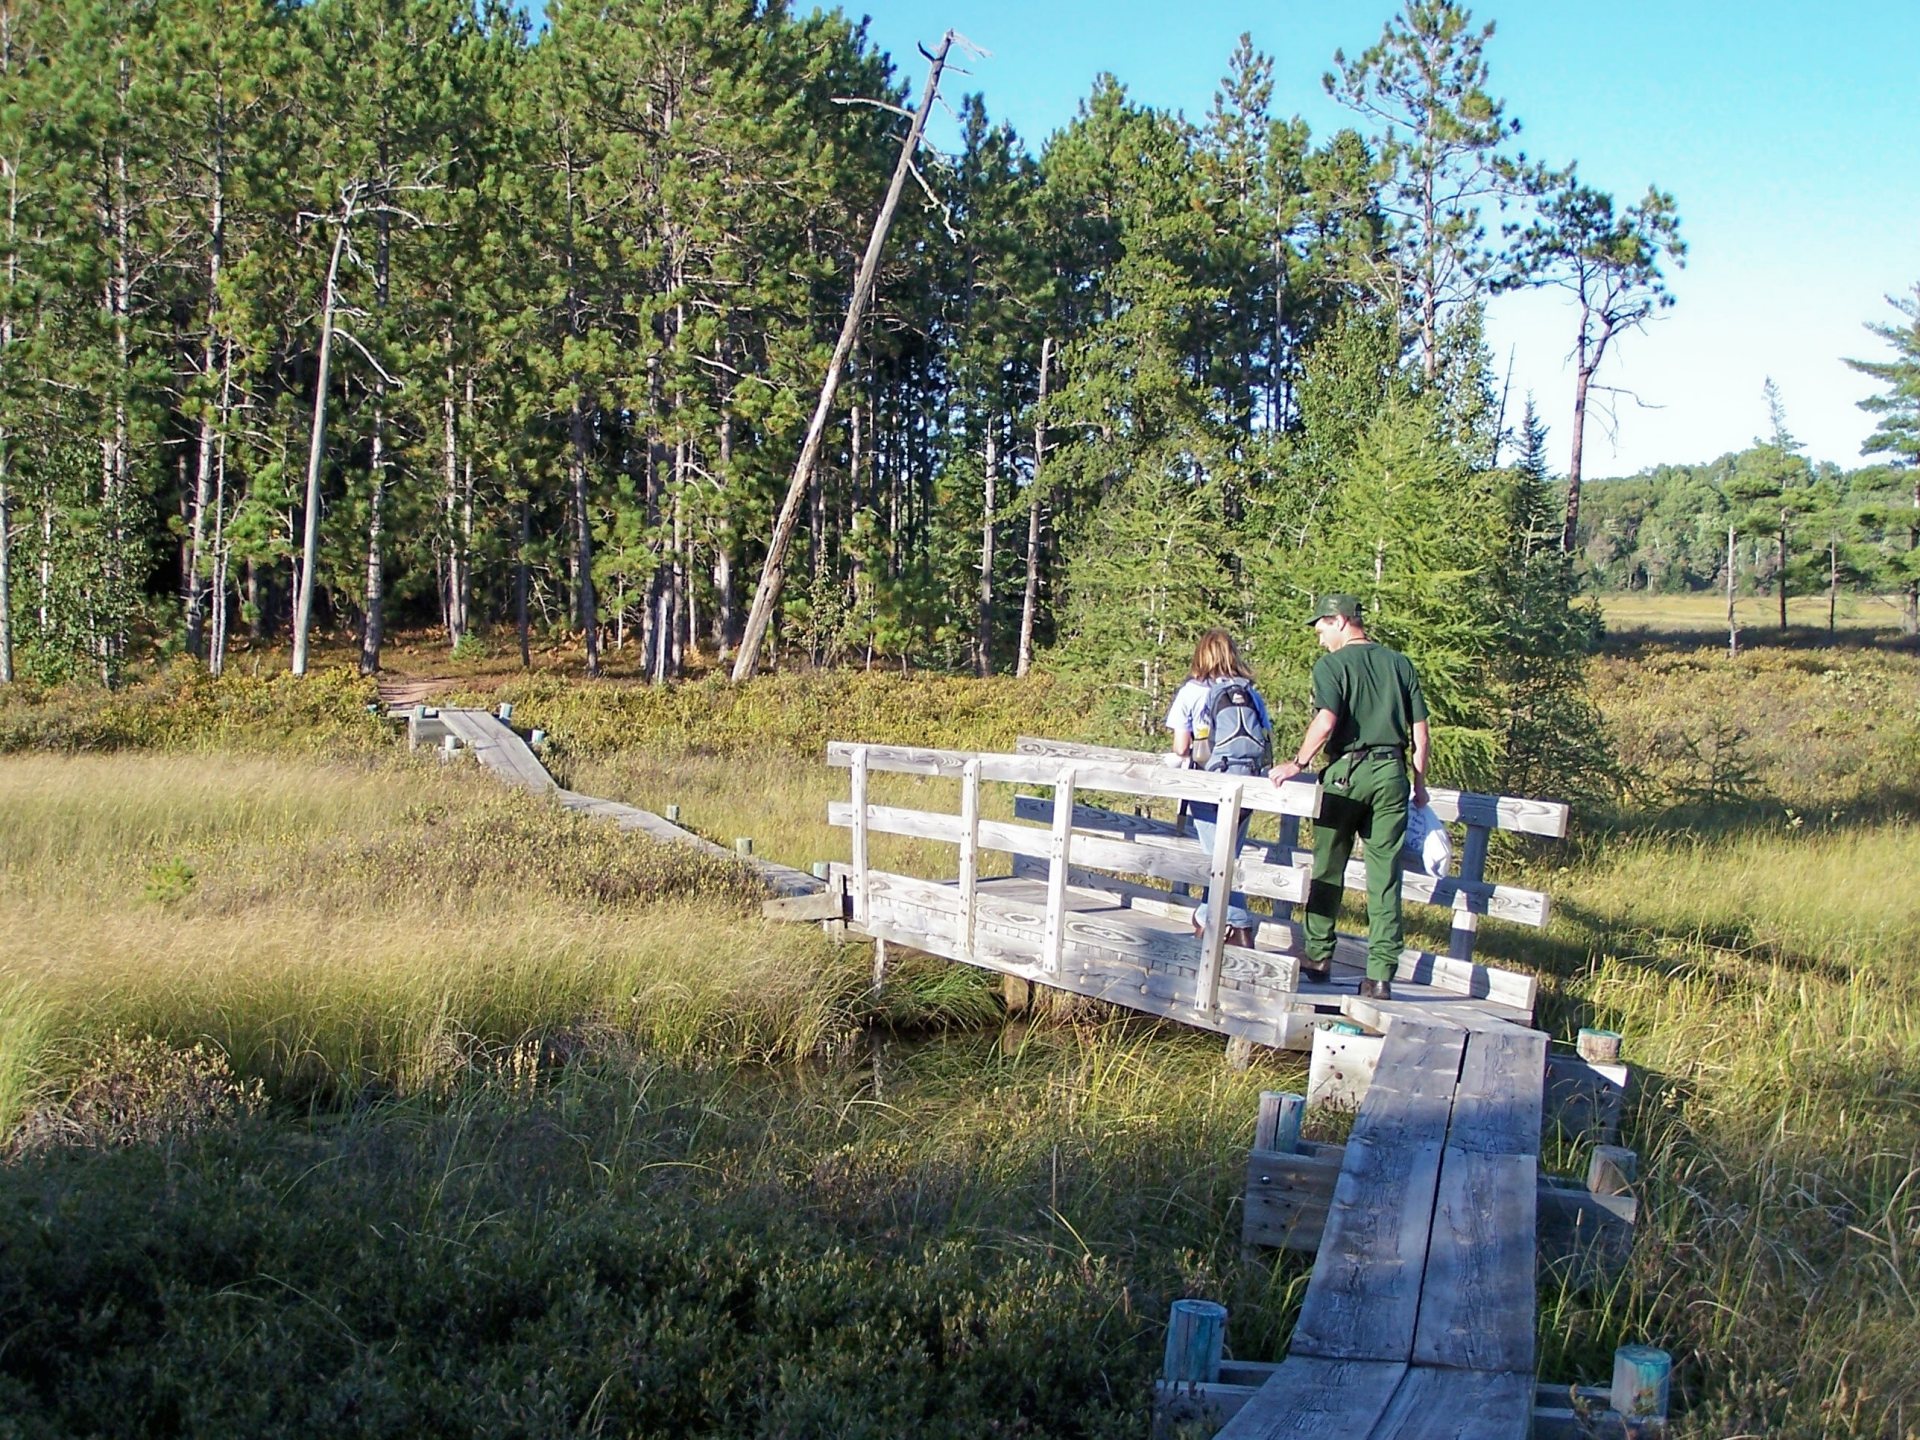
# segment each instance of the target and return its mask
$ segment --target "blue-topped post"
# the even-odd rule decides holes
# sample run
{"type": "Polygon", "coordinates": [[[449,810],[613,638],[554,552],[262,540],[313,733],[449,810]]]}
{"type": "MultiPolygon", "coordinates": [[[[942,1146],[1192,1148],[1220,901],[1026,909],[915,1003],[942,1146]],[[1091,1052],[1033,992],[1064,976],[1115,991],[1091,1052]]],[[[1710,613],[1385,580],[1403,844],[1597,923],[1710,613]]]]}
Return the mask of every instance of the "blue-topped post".
{"type": "Polygon", "coordinates": [[[1627,1437],[1662,1437],[1666,1435],[1671,1362],[1668,1352],[1648,1345],[1627,1345],[1616,1349],[1610,1399],[1612,1408],[1620,1417],[1627,1437]]]}
{"type": "Polygon", "coordinates": [[[1163,1367],[1163,1380],[1176,1383],[1217,1383],[1220,1373],[1228,1311],[1217,1302],[1195,1299],[1183,1299],[1172,1302],[1163,1367]]]}

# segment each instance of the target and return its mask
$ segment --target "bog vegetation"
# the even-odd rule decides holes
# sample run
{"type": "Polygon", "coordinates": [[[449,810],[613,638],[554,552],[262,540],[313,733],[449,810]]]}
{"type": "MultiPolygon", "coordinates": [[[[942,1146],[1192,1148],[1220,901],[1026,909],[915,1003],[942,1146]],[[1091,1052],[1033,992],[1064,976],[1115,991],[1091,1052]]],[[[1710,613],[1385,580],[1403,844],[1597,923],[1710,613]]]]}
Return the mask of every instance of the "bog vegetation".
{"type": "MultiPolygon", "coordinates": [[[[873,997],[865,955],[760,919],[744,872],[615,834],[397,751],[370,677],[397,664],[513,701],[565,784],[683,814],[697,830],[799,865],[835,853],[823,737],[1003,748],[1021,731],[1122,743],[1153,733],[1200,629],[1224,622],[1243,638],[1285,733],[1305,721],[1308,595],[1349,589],[1422,670],[1444,782],[1574,800],[1581,838],[1563,854],[1507,857],[1561,903],[1545,938],[1487,929],[1486,953],[1544,977],[1543,1023],[1619,1028],[1646,1078],[1631,1126],[1649,1178],[1642,1248],[1617,1288],[1548,1297],[1543,1373],[1594,1379],[1615,1342],[1651,1337],[1677,1351],[1688,1434],[1913,1436],[1920,1210],[1913,874],[1920,729],[1912,654],[1867,643],[1918,624],[1919,299],[1868,359],[1882,468],[1831,474],[1803,464],[1778,403],[1772,435],[1721,466],[1582,491],[1580,431],[1552,438],[1496,384],[1479,332],[1485,296],[1512,283],[1564,286],[1583,397],[1615,336],[1661,310],[1684,250],[1673,196],[1615,197],[1521,154],[1492,73],[1493,31],[1452,0],[1412,0],[1328,78],[1355,124],[1311,135],[1246,39],[1200,120],[1141,105],[1106,75],[1069,124],[1033,145],[966,97],[957,154],[921,153],[922,197],[900,210],[813,469],[790,474],[898,144],[908,82],[849,20],[773,4],[550,0],[538,35],[514,5],[453,0],[0,0],[0,1318],[0,1433],[320,1433],[1139,1434],[1166,1301],[1193,1292],[1227,1299],[1242,1355],[1278,1352],[1306,1271],[1239,1257],[1232,1210],[1258,1089],[1300,1080],[1284,1058],[1238,1076],[1199,1038],[1101,1016],[1012,1031],[978,975],[908,958],[873,997]],[[1592,587],[1716,588],[1727,527],[1737,603],[1831,594],[1838,646],[1721,653],[1600,638],[1592,587]],[[723,683],[785,491],[798,517],[766,677],[723,683]]],[[[1640,596],[1644,630],[1687,630],[1640,596]]]]}
{"type": "MultiPolygon", "coordinates": [[[[908,958],[873,998],[863,952],[760,920],[746,873],[546,809],[473,773],[408,758],[364,708],[367,685],[338,670],[322,685],[230,677],[14,697],[0,707],[0,808],[10,819],[0,890],[0,1122],[5,1128],[1,1391],[22,1434],[84,1428],[108,1414],[145,1433],[639,1432],[1140,1434],[1167,1301],[1191,1293],[1227,1300],[1237,1354],[1278,1354],[1306,1280],[1297,1258],[1242,1259],[1235,1208],[1257,1092],[1303,1079],[1283,1055],[1236,1075],[1207,1038],[1104,1016],[1008,1028],[983,976],[908,958]]],[[[1684,1435],[1911,1436],[1919,1402],[1909,1355],[1920,1283],[1920,997],[1914,989],[1920,667],[1898,652],[1655,649],[1596,658],[1592,683],[1631,789],[1621,804],[1584,813],[1572,847],[1512,861],[1561,903],[1545,936],[1488,925],[1483,949],[1543,977],[1542,1024],[1563,1037],[1581,1023],[1622,1030],[1641,1082],[1626,1138],[1642,1153],[1647,1210],[1632,1268],[1615,1288],[1542,1297],[1542,1375],[1603,1379],[1614,1343],[1651,1338],[1677,1354],[1684,1435]]],[[[1025,727],[1111,739],[1068,683],[826,675],[665,689],[510,679],[495,693],[556,737],[556,765],[571,784],[682,812],[695,827],[797,863],[840,852],[823,810],[845,780],[819,763],[820,733],[990,746],[1025,727]]]]}

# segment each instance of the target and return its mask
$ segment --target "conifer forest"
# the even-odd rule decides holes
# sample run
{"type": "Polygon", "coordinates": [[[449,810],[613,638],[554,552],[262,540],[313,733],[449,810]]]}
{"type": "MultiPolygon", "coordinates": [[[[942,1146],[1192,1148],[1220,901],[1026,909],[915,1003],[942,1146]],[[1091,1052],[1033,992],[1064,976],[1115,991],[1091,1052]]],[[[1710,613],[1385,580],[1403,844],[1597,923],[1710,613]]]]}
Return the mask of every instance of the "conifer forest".
{"type": "Polygon", "coordinates": [[[917,146],[810,462],[796,469],[911,117],[928,106],[926,61],[880,53],[859,23],[766,0],[552,0],[539,27],[499,0],[0,0],[0,656],[8,677],[117,679],[143,653],[196,655],[217,673],[243,644],[292,642],[300,670],[310,629],[356,645],[362,671],[378,671],[388,629],[435,627],[451,648],[494,633],[663,681],[735,655],[764,573],[779,570],[765,661],[1025,672],[1038,658],[1102,676],[1146,707],[1172,686],[1199,628],[1224,622],[1269,657],[1305,653],[1298,617],[1315,589],[1360,586],[1388,636],[1408,645],[1462,745],[1461,772],[1512,785],[1513,730],[1538,703],[1577,705],[1580,407],[1612,339],[1670,303],[1665,279],[1686,259],[1675,198],[1596,190],[1568,157],[1530,158],[1489,74],[1494,29],[1451,0],[1415,0],[1327,64],[1350,126],[1314,135],[1273,89],[1270,61],[1243,38],[1205,115],[1190,118],[1136,104],[1121,77],[1102,76],[1057,134],[1017,136],[950,70],[939,98],[961,116],[958,153],[917,146]],[[1572,436],[1546,436],[1480,340],[1484,299],[1523,283],[1566,288],[1580,394],[1572,436]],[[792,543],[766,563],[785,507],[792,543]]]}

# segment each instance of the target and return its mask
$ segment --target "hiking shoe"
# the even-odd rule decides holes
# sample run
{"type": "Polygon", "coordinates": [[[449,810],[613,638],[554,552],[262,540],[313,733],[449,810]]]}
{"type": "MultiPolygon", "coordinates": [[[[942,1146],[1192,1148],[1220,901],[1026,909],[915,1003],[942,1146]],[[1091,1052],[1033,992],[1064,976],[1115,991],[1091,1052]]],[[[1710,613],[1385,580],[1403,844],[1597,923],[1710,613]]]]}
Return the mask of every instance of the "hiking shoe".
{"type": "Polygon", "coordinates": [[[1253,931],[1249,927],[1230,926],[1226,928],[1225,943],[1230,946],[1245,948],[1254,948],[1253,931]]]}
{"type": "Polygon", "coordinates": [[[1380,1001],[1392,1000],[1391,982],[1386,980],[1374,980],[1369,978],[1362,980],[1359,993],[1362,998],[1380,1001]]]}
{"type": "Polygon", "coordinates": [[[1319,984],[1331,984],[1331,974],[1330,967],[1312,967],[1303,964],[1299,970],[1299,979],[1303,982],[1319,984]]]}

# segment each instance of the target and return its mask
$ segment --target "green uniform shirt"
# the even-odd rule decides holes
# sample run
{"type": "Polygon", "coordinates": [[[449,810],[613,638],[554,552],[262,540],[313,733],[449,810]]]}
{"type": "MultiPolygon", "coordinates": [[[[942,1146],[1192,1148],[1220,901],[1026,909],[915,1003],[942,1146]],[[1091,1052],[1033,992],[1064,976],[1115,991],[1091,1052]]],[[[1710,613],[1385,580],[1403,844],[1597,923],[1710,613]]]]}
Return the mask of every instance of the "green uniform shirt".
{"type": "Polygon", "coordinates": [[[1379,746],[1410,746],[1413,724],[1429,717],[1416,671],[1403,654],[1376,642],[1350,643],[1319,658],[1312,671],[1312,695],[1315,708],[1331,711],[1338,719],[1326,746],[1326,755],[1336,759],[1351,750],[1379,746]]]}

